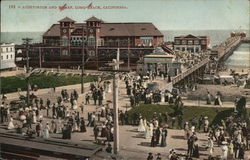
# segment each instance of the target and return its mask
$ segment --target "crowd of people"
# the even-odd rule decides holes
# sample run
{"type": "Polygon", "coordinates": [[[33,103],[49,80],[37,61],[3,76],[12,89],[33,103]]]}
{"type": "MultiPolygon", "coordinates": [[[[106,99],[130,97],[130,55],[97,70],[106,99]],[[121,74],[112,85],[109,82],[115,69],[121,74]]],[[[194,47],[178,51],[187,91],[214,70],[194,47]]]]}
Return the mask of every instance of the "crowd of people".
{"type": "Polygon", "coordinates": [[[203,52],[199,53],[194,53],[186,51],[179,51],[174,55],[176,55],[176,59],[181,62],[182,62],[184,67],[188,69],[189,68],[190,68],[196,64],[200,63],[207,55],[204,51],[204,54],[203,52]]]}
{"type": "MultiPolygon", "coordinates": [[[[23,107],[15,112],[11,112],[9,104],[2,102],[0,107],[1,115],[0,123],[7,123],[7,129],[11,130],[16,129],[17,133],[33,137],[39,137],[48,138],[56,134],[61,135],[62,139],[71,139],[72,134],[76,132],[83,133],[87,132],[87,127],[91,127],[95,143],[103,144],[107,144],[106,152],[112,153],[111,143],[114,139],[114,113],[109,101],[106,102],[106,94],[112,92],[109,80],[102,83],[91,84],[90,91],[86,93],[84,101],[79,104],[77,102],[79,95],[75,89],[69,94],[66,89],[62,90],[60,96],[55,101],[50,99],[34,98],[30,106],[23,107]],[[83,116],[84,110],[84,106],[90,104],[95,106],[95,110],[87,113],[87,117],[83,116]]],[[[150,147],[166,147],[168,144],[168,131],[170,128],[183,130],[183,140],[186,140],[187,148],[186,158],[200,158],[200,150],[198,133],[204,132],[207,136],[207,142],[206,149],[210,159],[215,159],[214,152],[215,145],[221,147],[221,159],[231,159],[229,158],[241,159],[244,157],[245,151],[249,146],[247,138],[249,133],[247,129],[246,122],[236,115],[233,115],[217,123],[211,123],[206,115],[194,118],[188,121],[184,121],[183,114],[179,112],[173,115],[167,113],[153,113],[152,120],[140,114],[136,114],[129,115],[127,111],[120,110],[119,115],[120,125],[138,125],[137,131],[146,139],[150,142],[150,147]]],[[[131,107],[136,107],[141,103],[149,104],[162,102],[172,104],[177,108],[184,106],[180,95],[171,93],[166,90],[161,90],[148,87],[152,75],[140,76],[132,76],[127,74],[119,77],[124,80],[126,87],[126,94],[130,99],[131,107]]],[[[180,156],[175,149],[171,149],[169,153],[169,159],[174,160],[180,159],[180,156]]],[[[155,156],[157,160],[161,160],[161,154],[159,153],[154,156],[151,152],[146,159],[152,160],[155,156]]],[[[211,104],[211,99],[208,91],[207,102],[211,104]]],[[[221,103],[219,98],[215,98],[216,105],[221,103]]],[[[216,97],[220,97],[218,92],[216,97]]]]}

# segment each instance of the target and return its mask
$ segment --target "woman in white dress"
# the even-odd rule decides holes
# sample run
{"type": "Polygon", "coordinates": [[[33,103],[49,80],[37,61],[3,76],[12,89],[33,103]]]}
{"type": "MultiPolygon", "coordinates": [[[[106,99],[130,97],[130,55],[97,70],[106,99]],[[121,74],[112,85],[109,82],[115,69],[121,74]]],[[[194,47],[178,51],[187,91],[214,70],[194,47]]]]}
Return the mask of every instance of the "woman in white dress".
{"type": "Polygon", "coordinates": [[[32,113],[33,118],[32,116],[32,121],[34,124],[38,122],[37,121],[36,112],[34,110],[32,113]]]}
{"type": "Polygon", "coordinates": [[[15,127],[13,123],[13,117],[11,115],[10,120],[10,121],[7,128],[8,128],[8,130],[14,129],[15,127]]]}
{"type": "Polygon", "coordinates": [[[73,107],[72,105],[73,110],[76,110],[78,108],[77,103],[77,101],[75,100],[73,100],[73,107]]]}
{"type": "Polygon", "coordinates": [[[191,128],[191,132],[194,133],[195,131],[195,126],[192,126],[191,128]]]}
{"type": "Polygon", "coordinates": [[[145,129],[146,130],[145,133],[145,139],[147,139],[151,138],[150,133],[150,126],[147,125],[149,124],[146,124],[145,129]]]}
{"type": "Polygon", "coordinates": [[[223,160],[227,160],[228,150],[227,142],[225,141],[222,142],[221,151],[222,149],[221,155],[221,159],[223,160]]]}
{"type": "Polygon", "coordinates": [[[138,132],[145,132],[145,128],[144,125],[143,120],[144,119],[140,118],[138,129],[138,132]]]}
{"type": "Polygon", "coordinates": [[[44,138],[49,138],[49,132],[50,130],[49,123],[47,123],[44,129],[44,138]]]}
{"type": "Polygon", "coordinates": [[[61,119],[59,117],[57,128],[56,133],[62,133],[63,124],[62,123],[61,119]]]}
{"type": "Polygon", "coordinates": [[[154,127],[152,122],[150,123],[149,124],[149,129],[150,137],[154,136],[153,135],[153,131],[154,127]]]}

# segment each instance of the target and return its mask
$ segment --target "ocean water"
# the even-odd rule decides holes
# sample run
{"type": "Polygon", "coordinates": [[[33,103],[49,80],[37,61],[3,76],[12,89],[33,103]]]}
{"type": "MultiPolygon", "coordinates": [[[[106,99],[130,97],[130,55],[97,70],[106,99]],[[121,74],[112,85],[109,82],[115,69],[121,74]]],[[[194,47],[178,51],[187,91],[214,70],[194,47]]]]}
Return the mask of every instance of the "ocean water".
{"type": "Polygon", "coordinates": [[[250,66],[250,43],[242,43],[224,63],[228,68],[233,67],[248,68],[249,70],[250,66]]]}

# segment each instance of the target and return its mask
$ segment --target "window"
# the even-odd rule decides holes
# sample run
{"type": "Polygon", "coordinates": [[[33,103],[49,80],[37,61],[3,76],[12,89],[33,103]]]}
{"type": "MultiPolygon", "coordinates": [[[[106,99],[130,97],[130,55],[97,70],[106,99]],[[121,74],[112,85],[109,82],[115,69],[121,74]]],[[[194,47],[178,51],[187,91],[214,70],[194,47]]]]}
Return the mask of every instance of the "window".
{"type": "Polygon", "coordinates": [[[199,40],[195,40],[194,43],[196,45],[200,44],[199,43],[199,40]]]}
{"type": "Polygon", "coordinates": [[[12,53],[10,56],[11,60],[13,57],[12,53]]]}
{"type": "Polygon", "coordinates": [[[188,42],[186,40],[182,40],[182,44],[184,45],[188,42]]]}
{"type": "Polygon", "coordinates": [[[6,59],[8,59],[8,55],[6,55],[6,59]]]}
{"type": "Polygon", "coordinates": [[[180,50],[180,47],[176,47],[176,50],[180,50]]]}
{"type": "Polygon", "coordinates": [[[96,56],[95,51],[92,50],[88,52],[88,55],[91,56],[95,56],[95,54],[96,56]]]}
{"type": "Polygon", "coordinates": [[[142,41],[143,46],[152,46],[152,43],[153,37],[140,37],[140,38],[142,41]]]}
{"type": "Polygon", "coordinates": [[[188,45],[192,45],[193,43],[193,41],[192,40],[188,40],[188,45]]]}
{"type": "Polygon", "coordinates": [[[175,40],[175,44],[178,44],[176,45],[180,44],[180,40],[175,40]]]}
{"type": "Polygon", "coordinates": [[[63,38],[62,36],[62,44],[63,46],[67,46],[68,44],[68,37],[64,36],[63,38]]]}
{"type": "Polygon", "coordinates": [[[68,55],[68,50],[63,50],[62,53],[62,55],[68,55]]]}
{"type": "Polygon", "coordinates": [[[8,52],[8,48],[6,48],[6,52],[8,52]]]}
{"type": "Polygon", "coordinates": [[[1,56],[1,60],[3,60],[3,56],[1,56]]]}
{"type": "Polygon", "coordinates": [[[207,44],[206,43],[206,40],[202,40],[201,43],[203,45],[207,44]]]}
{"type": "Polygon", "coordinates": [[[88,45],[90,46],[94,46],[95,44],[95,37],[94,36],[90,36],[88,39],[88,45]]]}

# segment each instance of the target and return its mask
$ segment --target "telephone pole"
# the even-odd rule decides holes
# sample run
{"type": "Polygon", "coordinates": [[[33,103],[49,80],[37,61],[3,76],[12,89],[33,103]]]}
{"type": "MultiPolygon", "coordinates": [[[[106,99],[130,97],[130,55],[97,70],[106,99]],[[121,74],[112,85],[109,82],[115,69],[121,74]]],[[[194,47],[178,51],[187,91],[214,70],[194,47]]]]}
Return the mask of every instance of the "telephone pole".
{"type": "Polygon", "coordinates": [[[119,98],[118,100],[119,94],[118,90],[119,88],[119,74],[116,73],[121,72],[129,72],[129,70],[123,70],[119,69],[119,65],[123,63],[119,61],[120,54],[120,50],[118,47],[117,52],[117,57],[115,60],[114,58],[112,63],[108,63],[109,66],[113,66],[113,69],[109,70],[111,69],[101,69],[98,71],[104,71],[113,72],[113,100],[114,118],[114,144],[113,149],[114,147],[114,153],[117,155],[119,152],[119,119],[118,121],[119,113],[118,115],[119,107],[119,98]]]}
{"type": "MultiPolygon", "coordinates": [[[[33,40],[30,38],[23,38],[22,41],[23,39],[23,44],[27,45],[26,46],[26,74],[29,75],[29,43],[33,40]]],[[[30,100],[30,87],[29,76],[27,76],[27,93],[26,98],[27,96],[26,102],[29,106],[30,100]]]]}
{"type": "Polygon", "coordinates": [[[83,25],[82,32],[82,61],[81,76],[81,94],[85,93],[84,92],[84,72],[85,58],[85,42],[86,42],[84,34],[85,27],[83,25]]]}

